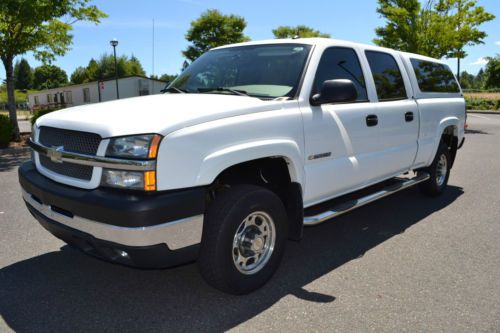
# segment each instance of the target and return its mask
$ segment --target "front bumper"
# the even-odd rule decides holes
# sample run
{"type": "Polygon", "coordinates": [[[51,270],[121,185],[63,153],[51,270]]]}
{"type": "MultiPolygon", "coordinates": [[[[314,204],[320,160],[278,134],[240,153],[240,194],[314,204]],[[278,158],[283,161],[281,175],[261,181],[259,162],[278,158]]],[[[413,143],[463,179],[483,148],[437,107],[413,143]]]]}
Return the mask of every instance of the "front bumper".
{"type": "Polygon", "coordinates": [[[162,192],[151,194],[126,192],[107,189],[83,190],[56,183],[40,174],[31,162],[26,162],[19,169],[19,178],[23,191],[23,198],[30,211],[44,228],[67,243],[95,256],[112,261],[133,266],[157,268],[176,265],[196,259],[203,227],[203,217],[205,194],[205,188],[199,188],[177,191],[162,192]]]}

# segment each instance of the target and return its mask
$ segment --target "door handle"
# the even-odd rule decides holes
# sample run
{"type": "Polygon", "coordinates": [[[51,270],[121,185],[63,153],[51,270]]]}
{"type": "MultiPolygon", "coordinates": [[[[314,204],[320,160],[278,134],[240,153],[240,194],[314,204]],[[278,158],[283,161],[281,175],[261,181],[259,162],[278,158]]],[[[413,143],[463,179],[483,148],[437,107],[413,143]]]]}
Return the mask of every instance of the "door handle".
{"type": "Polygon", "coordinates": [[[405,120],[406,122],[410,122],[413,121],[414,117],[414,116],[413,112],[406,112],[405,115],[405,120]]]}
{"type": "Polygon", "coordinates": [[[369,127],[376,126],[378,123],[378,119],[377,115],[368,115],[366,118],[366,125],[369,127]]]}

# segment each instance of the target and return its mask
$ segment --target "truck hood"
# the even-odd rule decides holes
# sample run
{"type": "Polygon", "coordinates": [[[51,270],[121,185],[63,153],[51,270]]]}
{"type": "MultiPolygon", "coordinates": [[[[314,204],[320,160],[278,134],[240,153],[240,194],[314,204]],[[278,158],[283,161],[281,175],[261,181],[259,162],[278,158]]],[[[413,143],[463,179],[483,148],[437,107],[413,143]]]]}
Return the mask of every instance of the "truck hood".
{"type": "Polygon", "coordinates": [[[279,101],[264,101],[257,98],[218,94],[162,94],[124,99],[120,100],[80,106],[69,108],[51,113],[39,118],[36,122],[37,126],[46,126],[97,133],[104,138],[136,134],[155,133],[165,135],[182,128],[223,118],[279,109],[283,104],[279,101]]]}

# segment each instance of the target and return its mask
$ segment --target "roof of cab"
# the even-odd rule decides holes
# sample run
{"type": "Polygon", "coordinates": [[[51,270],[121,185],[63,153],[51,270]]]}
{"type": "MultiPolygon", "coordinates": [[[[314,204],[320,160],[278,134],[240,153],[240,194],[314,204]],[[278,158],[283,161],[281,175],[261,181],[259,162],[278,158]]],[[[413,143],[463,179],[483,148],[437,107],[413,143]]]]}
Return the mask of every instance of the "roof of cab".
{"type": "Polygon", "coordinates": [[[356,46],[372,50],[388,51],[397,52],[401,54],[407,58],[417,58],[423,60],[431,61],[446,64],[441,60],[417,54],[399,51],[393,49],[367,44],[357,43],[349,41],[327,38],[321,38],[297,38],[277,39],[273,39],[256,41],[252,41],[240,43],[230,44],[214,48],[212,49],[214,50],[232,47],[256,45],[275,44],[288,44],[292,43],[301,44],[311,45],[334,46],[356,46]]]}

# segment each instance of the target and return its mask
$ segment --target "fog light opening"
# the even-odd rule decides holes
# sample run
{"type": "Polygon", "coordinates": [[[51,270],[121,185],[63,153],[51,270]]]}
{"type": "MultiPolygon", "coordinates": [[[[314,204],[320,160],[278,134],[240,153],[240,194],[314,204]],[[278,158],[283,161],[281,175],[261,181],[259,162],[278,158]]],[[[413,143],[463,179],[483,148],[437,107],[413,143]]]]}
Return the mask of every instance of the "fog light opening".
{"type": "Polygon", "coordinates": [[[120,250],[115,250],[116,252],[119,256],[119,257],[128,259],[130,258],[128,253],[126,251],[120,250]]]}

